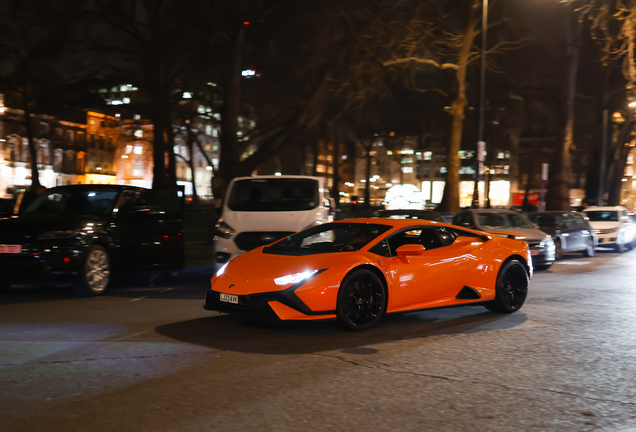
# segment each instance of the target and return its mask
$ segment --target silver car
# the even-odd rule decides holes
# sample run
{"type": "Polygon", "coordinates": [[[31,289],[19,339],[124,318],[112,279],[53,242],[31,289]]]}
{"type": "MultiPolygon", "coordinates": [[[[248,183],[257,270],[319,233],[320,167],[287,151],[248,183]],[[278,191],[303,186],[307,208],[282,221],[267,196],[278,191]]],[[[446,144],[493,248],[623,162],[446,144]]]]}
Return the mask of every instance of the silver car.
{"type": "Polygon", "coordinates": [[[517,234],[519,239],[527,242],[532,256],[533,267],[537,270],[546,270],[552,265],[555,259],[555,245],[552,237],[539,229],[529,220],[524,216],[516,212],[508,210],[488,209],[465,209],[456,214],[453,218],[453,224],[491,233],[503,232],[517,234]]]}

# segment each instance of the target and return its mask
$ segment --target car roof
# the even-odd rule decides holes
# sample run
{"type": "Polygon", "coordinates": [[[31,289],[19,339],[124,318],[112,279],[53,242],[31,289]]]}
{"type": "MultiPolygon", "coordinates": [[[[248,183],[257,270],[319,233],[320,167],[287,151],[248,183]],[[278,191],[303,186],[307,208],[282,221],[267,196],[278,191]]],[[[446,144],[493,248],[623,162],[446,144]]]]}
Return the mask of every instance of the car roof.
{"type": "Polygon", "coordinates": [[[519,212],[511,210],[505,209],[474,209],[471,208],[467,209],[463,209],[462,211],[466,212],[477,213],[498,213],[515,214],[519,214],[519,212]]]}
{"type": "Polygon", "coordinates": [[[592,207],[589,207],[583,210],[586,211],[606,211],[610,210],[613,211],[626,210],[626,208],[622,206],[596,206],[592,207]]]}
{"type": "Polygon", "coordinates": [[[390,214],[440,214],[436,211],[431,209],[400,209],[386,210],[384,209],[379,211],[379,213],[390,214]]]}
{"type": "Polygon", "coordinates": [[[85,189],[83,190],[89,189],[93,190],[102,189],[133,189],[142,190],[146,188],[144,188],[126,185],[122,185],[112,184],[114,185],[106,184],[78,184],[74,185],[66,185],[56,186],[49,189],[85,189]]]}
{"type": "Polygon", "coordinates": [[[417,219],[390,219],[368,218],[353,218],[351,219],[345,219],[336,221],[333,223],[359,223],[363,224],[386,225],[396,227],[405,227],[417,225],[432,225],[453,226],[442,222],[417,219]]]}
{"type": "Polygon", "coordinates": [[[232,180],[237,181],[244,180],[267,179],[296,179],[303,180],[301,179],[315,180],[317,181],[321,179],[320,177],[309,176],[291,175],[279,175],[281,176],[273,175],[259,175],[257,176],[251,176],[237,177],[232,180]]]}

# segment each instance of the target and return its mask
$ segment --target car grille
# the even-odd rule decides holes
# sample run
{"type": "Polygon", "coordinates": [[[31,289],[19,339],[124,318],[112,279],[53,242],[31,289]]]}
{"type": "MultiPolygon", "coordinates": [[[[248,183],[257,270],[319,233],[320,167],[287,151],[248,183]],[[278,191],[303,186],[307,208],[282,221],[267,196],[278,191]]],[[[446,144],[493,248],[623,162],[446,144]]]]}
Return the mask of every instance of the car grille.
{"type": "Polygon", "coordinates": [[[242,250],[247,251],[270,244],[280,239],[293,234],[293,232],[277,232],[268,231],[264,232],[242,232],[235,237],[234,241],[238,248],[242,250]]]}

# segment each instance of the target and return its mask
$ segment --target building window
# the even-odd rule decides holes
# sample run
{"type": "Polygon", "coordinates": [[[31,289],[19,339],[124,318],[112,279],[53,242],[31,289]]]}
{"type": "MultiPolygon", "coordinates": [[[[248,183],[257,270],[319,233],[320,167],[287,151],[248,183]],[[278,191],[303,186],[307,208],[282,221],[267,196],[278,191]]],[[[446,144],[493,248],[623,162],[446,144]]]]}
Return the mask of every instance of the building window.
{"type": "Polygon", "coordinates": [[[134,132],[134,136],[140,138],[144,137],[143,136],[143,130],[139,129],[134,132]]]}
{"type": "Polygon", "coordinates": [[[413,163],[413,158],[411,157],[407,157],[409,158],[402,158],[402,159],[401,163],[404,164],[409,164],[413,163]]]}
{"type": "Polygon", "coordinates": [[[85,172],[85,153],[80,151],[77,155],[76,164],[76,168],[77,172],[81,174],[85,172]]]}
{"type": "Polygon", "coordinates": [[[129,154],[133,152],[133,145],[129,144],[127,146],[126,144],[125,153],[128,154],[129,154]]]}
{"type": "Polygon", "coordinates": [[[74,131],[70,130],[68,131],[67,132],[67,139],[69,143],[69,144],[73,144],[75,141],[75,136],[74,131]]]}
{"type": "Polygon", "coordinates": [[[205,126],[205,133],[206,135],[211,136],[213,132],[213,130],[212,125],[208,124],[206,125],[205,126]]]}
{"type": "Polygon", "coordinates": [[[413,167],[402,167],[402,172],[406,174],[413,173],[413,167]]]}
{"type": "Polygon", "coordinates": [[[138,144],[134,146],[134,154],[139,155],[141,155],[143,152],[143,145],[138,144]]]}
{"type": "Polygon", "coordinates": [[[141,162],[135,162],[134,164],[133,173],[133,177],[142,177],[143,175],[143,163],[141,162]]]}
{"type": "Polygon", "coordinates": [[[60,172],[62,170],[63,166],[63,150],[61,149],[57,149],[55,150],[54,159],[54,169],[56,172],[60,172]]]}
{"type": "Polygon", "coordinates": [[[432,160],[432,152],[430,151],[425,151],[423,154],[423,158],[425,161],[429,161],[432,160]]]}

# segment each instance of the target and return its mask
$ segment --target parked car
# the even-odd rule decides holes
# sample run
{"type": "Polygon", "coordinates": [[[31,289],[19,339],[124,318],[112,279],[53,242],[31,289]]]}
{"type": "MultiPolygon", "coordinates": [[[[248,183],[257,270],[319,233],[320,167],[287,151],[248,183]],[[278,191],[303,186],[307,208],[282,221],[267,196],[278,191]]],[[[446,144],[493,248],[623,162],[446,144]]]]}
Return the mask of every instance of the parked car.
{"type": "Polygon", "coordinates": [[[402,209],[397,210],[380,210],[374,213],[374,217],[394,219],[414,219],[435,221],[440,222],[447,223],[446,219],[442,215],[436,211],[432,210],[420,210],[402,209]]]}
{"type": "Polygon", "coordinates": [[[628,216],[627,209],[621,206],[605,206],[601,207],[590,207],[584,210],[585,215],[589,218],[589,224],[595,231],[598,237],[598,242],[599,246],[606,246],[613,247],[617,252],[621,252],[626,249],[633,249],[636,245],[636,225],[632,219],[628,216]]]}
{"type": "Polygon", "coordinates": [[[539,229],[523,215],[517,212],[509,210],[489,209],[463,209],[453,217],[453,225],[462,226],[499,235],[507,235],[507,233],[512,233],[516,234],[518,239],[524,240],[529,246],[532,258],[532,262],[535,269],[540,270],[546,270],[552,265],[555,259],[555,246],[552,237],[539,229]]]}
{"type": "Polygon", "coordinates": [[[595,255],[595,248],[598,243],[598,238],[596,234],[589,224],[587,218],[584,214],[575,212],[549,211],[547,212],[536,212],[528,214],[528,219],[540,227],[540,229],[546,233],[551,235],[554,240],[556,259],[560,259],[564,253],[575,252],[582,252],[584,256],[591,257],[595,255]]]}
{"type": "Polygon", "coordinates": [[[0,217],[6,217],[10,216],[14,214],[14,209],[16,204],[16,200],[15,199],[7,198],[3,198],[1,199],[0,200],[0,217]]]}
{"type": "Polygon", "coordinates": [[[333,221],[335,212],[335,202],[330,197],[323,179],[318,177],[298,176],[259,176],[236,178],[230,182],[223,204],[220,217],[215,227],[214,243],[216,264],[220,267],[238,255],[259,247],[264,246],[297,232],[314,226],[333,221]]]}
{"type": "Polygon", "coordinates": [[[184,265],[183,217],[183,189],[152,190],[118,185],[74,185],[51,188],[43,192],[18,216],[0,219],[0,281],[5,282],[11,279],[37,278],[56,283],[74,282],[74,289],[77,295],[100,295],[108,286],[111,279],[111,272],[126,269],[178,268],[184,265]]]}

